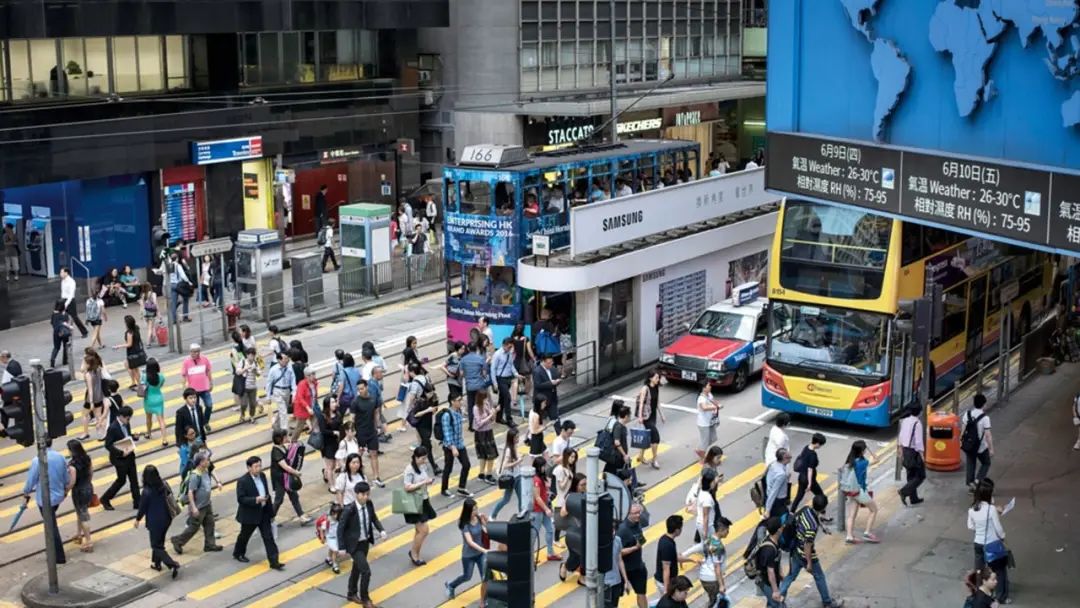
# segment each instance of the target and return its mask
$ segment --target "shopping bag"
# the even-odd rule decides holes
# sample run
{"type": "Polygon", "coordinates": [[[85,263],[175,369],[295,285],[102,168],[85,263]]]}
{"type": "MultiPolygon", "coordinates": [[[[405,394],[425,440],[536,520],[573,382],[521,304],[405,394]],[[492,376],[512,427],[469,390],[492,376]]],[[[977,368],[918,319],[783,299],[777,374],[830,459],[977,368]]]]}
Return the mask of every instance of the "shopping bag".
{"type": "Polygon", "coordinates": [[[632,449],[645,449],[650,447],[651,443],[651,433],[649,429],[645,428],[630,428],[630,444],[632,449]]]}

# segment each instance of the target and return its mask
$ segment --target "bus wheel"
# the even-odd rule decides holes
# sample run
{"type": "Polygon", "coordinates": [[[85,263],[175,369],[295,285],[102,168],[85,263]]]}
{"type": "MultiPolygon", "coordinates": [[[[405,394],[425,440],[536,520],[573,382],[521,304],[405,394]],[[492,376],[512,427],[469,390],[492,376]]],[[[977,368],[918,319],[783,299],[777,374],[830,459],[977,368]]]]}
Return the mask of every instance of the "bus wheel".
{"type": "Polygon", "coordinates": [[[732,385],[733,392],[740,392],[746,387],[748,376],[748,371],[747,366],[744,364],[737,369],[732,385]]]}

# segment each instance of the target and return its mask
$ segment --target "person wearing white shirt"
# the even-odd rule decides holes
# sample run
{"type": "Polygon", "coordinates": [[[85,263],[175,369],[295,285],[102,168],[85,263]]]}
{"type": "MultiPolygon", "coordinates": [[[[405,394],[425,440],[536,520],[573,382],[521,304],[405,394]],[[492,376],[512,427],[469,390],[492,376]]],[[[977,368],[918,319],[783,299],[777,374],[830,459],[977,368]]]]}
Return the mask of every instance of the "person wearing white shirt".
{"type": "Polygon", "coordinates": [[[561,464],[563,452],[570,447],[570,441],[576,429],[576,424],[571,420],[567,420],[562,425],[560,432],[554,440],[550,452],[553,465],[561,464]]]}
{"type": "Polygon", "coordinates": [[[335,271],[340,269],[334,250],[334,226],[335,220],[332,218],[328,218],[327,223],[324,229],[323,255],[321,265],[324,273],[327,261],[332,261],[335,271]]]}
{"type": "Polygon", "coordinates": [[[789,425],[791,420],[790,415],[785,412],[782,412],[775,418],[773,427],[770,430],[767,442],[765,446],[763,457],[764,463],[766,467],[776,460],[776,451],[781,448],[790,451],[790,439],[784,429],[789,425]]]}
{"type": "Polygon", "coordinates": [[[724,573],[726,566],[726,548],[722,540],[728,535],[732,522],[721,515],[718,519],[713,533],[699,543],[687,549],[682,553],[682,557],[690,557],[694,555],[701,555],[703,559],[699,562],[698,579],[709,599],[706,605],[711,606],[716,605],[718,597],[727,593],[724,573]]]}
{"type": "Polygon", "coordinates": [[[61,292],[60,297],[64,301],[65,311],[71,318],[79,330],[83,338],[88,337],[88,330],[80,319],[77,313],[77,307],[75,300],[77,289],[77,285],[75,280],[70,274],[69,270],[65,267],[60,269],[61,283],[60,288],[61,292]]]}
{"type": "Polygon", "coordinates": [[[1000,517],[1002,509],[993,504],[994,485],[987,480],[978,482],[975,490],[972,507],[969,508],[967,516],[967,527],[974,532],[973,547],[976,571],[980,571],[988,565],[997,574],[998,584],[995,594],[999,604],[1009,603],[1008,559],[1004,557],[988,564],[985,559],[985,546],[998,541],[1004,541],[1005,534],[1000,517]]]}
{"type": "Polygon", "coordinates": [[[711,384],[704,382],[697,400],[697,409],[696,424],[699,434],[699,442],[698,447],[695,451],[699,458],[703,459],[707,451],[717,440],[718,411],[723,407],[713,397],[711,384]]]}
{"type": "Polygon", "coordinates": [[[619,178],[616,181],[617,190],[616,188],[616,197],[622,197],[629,196],[633,194],[631,187],[621,178],[619,178]]]}

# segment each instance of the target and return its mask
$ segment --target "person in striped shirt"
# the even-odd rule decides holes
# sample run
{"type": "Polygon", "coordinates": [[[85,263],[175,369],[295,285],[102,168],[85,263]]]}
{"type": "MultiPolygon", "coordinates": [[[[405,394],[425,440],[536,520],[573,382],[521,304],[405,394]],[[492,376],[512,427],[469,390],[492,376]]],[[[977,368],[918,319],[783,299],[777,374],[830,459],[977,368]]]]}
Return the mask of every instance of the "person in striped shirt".
{"type": "Polygon", "coordinates": [[[803,568],[809,570],[813,577],[824,606],[829,607],[844,606],[844,600],[830,598],[826,577],[815,550],[815,542],[818,532],[822,530],[821,519],[828,506],[828,498],[824,493],[813,496],[811,505],[802,508],[793,515],[794,519],[796,548],[790,553],[790,573],[781,581],[780,594],[786,597],[788,590],[803,568]]]}

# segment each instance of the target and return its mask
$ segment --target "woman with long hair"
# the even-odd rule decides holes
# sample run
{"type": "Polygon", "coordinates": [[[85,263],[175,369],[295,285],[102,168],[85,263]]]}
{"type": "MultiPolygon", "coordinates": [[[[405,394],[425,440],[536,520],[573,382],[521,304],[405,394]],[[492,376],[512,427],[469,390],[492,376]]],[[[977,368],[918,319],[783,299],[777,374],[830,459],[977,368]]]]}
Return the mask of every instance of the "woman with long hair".
{"type": "Polygon", "coordinates": [[[543,528],[547,549],[547,561],[561,561],[561,557],[555,552],[554,543],[553,511],[548,505],[549,491],[547,480],[547,461],[542,455],[533,459],[534,475],[532,481],[533,486],[532,527],[538,534],[543,528]]]}
{"type": "Polygon", "coordinates": [[[473,411],[474,444],[479,464],[479,470],[478,479],[492,485],[496,485],[496,480],[493,474],[495,460],[498,458],[499,452],[495,439],[493,430],[496,413],[489,400],[487,391],[480,391],[476,393],[473,411]]]}
{"type": "MultiPolygon", "coordinates": [[[[356,484],[362,481],[367,481],[363,469],[363,464],[359,453],[349,453],[345,459],[344,465],[335,482],[335,491],[337,495],[337,502],[344,507],[355,502],[355,493],[354,489],[356,484]]],[[[285,430],[282,429],[276,432],[281,432],[285,430]]]]}
{"type": "Polygon", "coordinates": [[[427,563],[420,556],[423,545],[430,532],[428,522],[436,517],[436,513],[429,500],[429,487],[435,483],[435,477],[429,472],[428,463],[428,451],[422,446],[418,446],[413,452],[403,475],[403,487],[405,492],[421,496],[421,507],[419,513],[404,515],[405,522],[414,525],[414,536],[408,554],[410,562],[415,566],[422,566],[427,563]]]}
{"type": "Polygon", "coordinates": [[[1008,574],[1008,559],[1004,556],[987,564],[985,550],[986,546],[997,541],[1004,541],[1005,533],[1000,517],[1002,509],[994,504],[994,484],[987,479],[977,482],[972,503],[967,515],[967,527],[974,532],[973,546],[975,559],[974,563],[976,572],[989,568],[995,576],[994,596],[998,603],[1007,604],[1011,602],[1008,574]]]}
{"type": "Polygon", "coordinates": [[[507,430],[504,446],[500,458],[496,476],[497,480],[505,474],[512,476],[512,484],[504,489],[503,495],[496,503],[491,513],[491,520],[496,519],[503,508],[510,503],[511,497],[515,495],[520,497],[519,480],[516,474],[516,469],[524,457],[518,456],[518,441],[519,433],[516,427],[512,427],[507,430]]]}
{"type": "Polygon", "coordinates": [[[55,302],[53,312],[50,318],[50,322],[52,330],[53,343],[53,347],[50,358],[50,367],[56,367],[56,358],[58,354],[62,354],[62,364],[66,366],[68,363],[68,353],[67,346],[70,342],[74,325],[66,311],[66,305],[64,300],[59,299],[55,302]]]}
{"type": "Polygon", "coordinates": [[[101,358],[95,351],[90,350],[84,354],[83,363],[81,367],[85,388],[83,426],[83,435],[77,439],[83,440],[90,439],[89,426],[91,419],[95,423],[97,435],[103,438],[103,421],[108,419],[103,415],[105,398],[103,385],[105,372],[101,358]]]}
{"type": "MultiPolygon", "coordinates": [[[[536,363],[536,356],[531,341],[525,331],[525,326],[524,322],[517,322],[510,336],[513,341],[514,353],[514,363],[518,376],[511,385],[511,396],[523,395],[532,393],[532,376],[536,363]],[[518,390],[518,383],[523,385],[523,390],[518,390]]],[[[523,404],[520,409],[524,410],[523,404]]]]}
{"type": "Polygon", "coordinates": [[[114,351],[125,347],[126,361],[126,366],[132,383],[128,390],[136,391],[140,377],[140,369],[146,362],[146,356],[139,329],[133,316],[125,315],[124,320],[125,326],[124,343],[114,346],[114,351]]]}
{"type": "Polygon", "coordinates": [[[478,508],[474,498],[466,498],[463,504],[458,523],[458,527],[462,535],[462,550],[461,554],[462,574],[453,580],[444,583],[447,599],[453,599],[458,586],[471,580],[474,568],[479,572],[481,581],[480,598],[480,605],[484,606],[486,598],[485,564],[488,548],[481,544],[487,529],[487,518],[478,508]]]}
{"type": "Polygon", "coordinates": [[[719,476],[714,469],[707,468],[702,471],[698,484],[698,488],[694,503],[695,518],[695,536],[696,542],[709,537],[716,530],[716,523],[720,517],[719,504],[716,497],[716,490],[719,484],[719,476]]]}
{"type": "Polygon", "coordinates": [[[145,394],[143,400],[143,407],[146,417],[146,429],[145,438],[150,439],[152,435],[152,419],[156,417],[161,434],[162,445],[167,447],[168,443],[166,436],[166,425],[164,415],[164,399],[162,391],[165,381],[165,377],[161,371],[159,362],[154,357],[147,360],[145,369],[140,378],[140,385],[145,386],[145,394]]]}
{"type": "Polygon", "coordinates": [[[648,464],[655,469],[660,469],[657,459],[660,436],[657,426],[657,416],[661,422],[666,423],[666,419],[660,407],[659,400],[659,389],[661,381],[661,373],[657,370],[652,370],[646,378],[637,398],[637,415],[639,423],[650,432],[650,448],[653,460],[645,460],[645,448],[641,448],[639,459],[642,464],[648,464]]]}
{"type": "Polygon", "coordinates": [[[846,527],[847,534],[844,542],[851,544],[857,542],[853,535],[856,517],[860,507],[868,508],[870,515],[862,537],[865,542],[874,543],[880,542],[878,538],[873,534],[872,529],[878,513],[878,507],[875,500],[869,493],[867,477],[870,461],[867,456],[871,459],[875,458],[874,454],[869,450],[865,441],[857,439],[852,445],[845,462],[845,475],[848,475],[847,470],[853,471],[857,486],[845,490],[847,518],[846,527]]]}
{"type": "Polygon", "coordinates": [[[562,532],[569,528],[573,522],[561,514],[562,508],[565,504],[567,495],[573,491],[574,480],[577,474],[576,466],[578,457],[577,451],[571,447],[567,447],[560,456],[559,464],[555,466],[552,472],[554,483],[555,496],[552,501],[552,505],[554,512],[554,524],[556,537],[558,541],[562,532]]]}
{"type": "MultiPolygon", "coordinates": [[[[573,546],[567,543],[567,559],[559,567],[559,580],[565,581],[571,571],[583,574],[580,570],[582,563],[582,556],[573,551],[573,546]]],[[[587,490],[587,480],[585,474],[575,472],[570,484],[572,492],[584,494],[587,490]]],[[[560,519],[564,521],[567,528],[575,522],[569,511],[565,499],[556,512],[556,527],[560,519]]],[[[579,578],[579,584],[584,584],[583,578],[579,578]]],[[[576,522],[580,525],[584,522],[576,522]]]]}
{"type": "Polygon", "coordinates": [[[335,454],[336,459],[340,468],[344,468],[346,458],[352,454],[360,455],[360,446],[356,436],[356,431],[354,422],[350,420],[341,424],[340,437],[338,443],[338,448],[335,454]]]}
{"type": "Polygon", "coordinates": [[[173,580],[178,576],[180,566],[167,552],[165,546],[166,533],[173,518],[168,509],[168,496],[172,492],[163,481],[155,465],[145,465],[141,481],[143,486],[137,514],[133,525],[137,529],[145,516],[150,539],[152,568],[160,572],[163,564],[171,570],[173,580]]]}
{"type": "Polygon", "coordinates": [[[126,302],[133,302],[137,300],[139,295],[139,280],[134,271],[131,265],[127,264],[123,266],[118,278],[123,288],[126,302]]]}
{"type": "Polygon", "coordinates": [[[242,372],[242,368],[246,357],[246,348],[242,337],[239,331],[234,329],[230,334],[230,338],[232,342],[229,356],[232,373],[231,391],[234,401],[234,407],[241,411],[241,418],[243,418],[243,413],[244,405],[243,400],[245,393],[245,378],[242,372]]]}
{"type": "Polygon", "coordinates": [[[81,442],[73,439],[66,442],[69,454],[68,469],[69,487],[67,488],[71,495],[73,506],[77,515],[77,534],[70,540],[79,545],[82,552],[92,552],[93,548],[91,537],[90,517],[89,510],[93,495],[93,464],[81,442]]]}
{"type": "Polygon", "coordinates": [[[405,343],[405,347],[402,352],[400,368],[401,372],[401,383],[400,381],[397,397],[399,402],[403,403],[408,389],[408,371],[411,365],[423,366],[418,354],[418,339],[414,336],[408,336],[405,343]]]}
{"type": "Polygon", "coordinates": [[[341,430],[341,418],[338,414],[337,400],[330,396],[325,396],[322,403],[322,414],[319,422],[323,440],[321,455],[323,462],[323,479],[330,493],[337,493],[333,486],[335,469],[337,465],[336,455],[339,445],[339,434],[341,430]]]}

